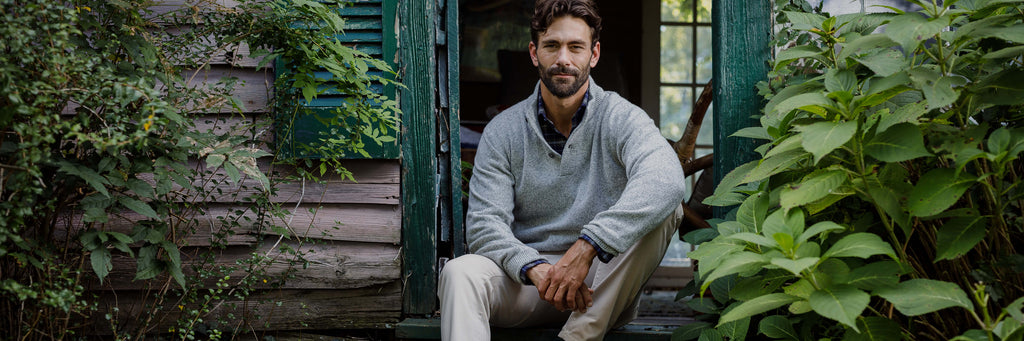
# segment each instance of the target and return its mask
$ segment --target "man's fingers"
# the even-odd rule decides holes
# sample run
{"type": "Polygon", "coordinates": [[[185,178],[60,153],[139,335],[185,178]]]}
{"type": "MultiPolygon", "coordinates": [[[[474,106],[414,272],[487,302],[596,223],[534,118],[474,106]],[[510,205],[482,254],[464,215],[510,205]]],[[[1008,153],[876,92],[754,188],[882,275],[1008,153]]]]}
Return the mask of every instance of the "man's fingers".
{"type": "Polygon", "coordinates": [[[580,295],[582,299],[583,303],[584,311],[588,308],[593,306],[593,300],[592,296],[594,290],[581,285],[580,291],[580,295]]]}
{"type": "Polygon", "coordinates": [[[564,286],[560,286],[556,291],[555,295],[553,296],[552,300],[557,310],[561,311],[565,310],[566,306],[565,308],[566,289],[564,286]]]}
{"type": "Polygon", "coordinates": [[[587,311],[588,305],[585,298],[586,294],[589,290],[585,287],[581,286],[578,290],[575,301],[575,306],[574,310],[581,313],[585,313],[587,311]]]}

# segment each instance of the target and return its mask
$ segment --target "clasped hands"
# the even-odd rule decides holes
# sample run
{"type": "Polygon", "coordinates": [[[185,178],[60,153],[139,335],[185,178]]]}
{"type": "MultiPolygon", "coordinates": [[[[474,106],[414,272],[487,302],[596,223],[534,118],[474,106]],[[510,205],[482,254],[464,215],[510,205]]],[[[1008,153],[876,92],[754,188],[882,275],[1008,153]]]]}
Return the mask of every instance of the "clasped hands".
{"type": "Polygon", "coordinates": [[[593,291],[584,283],[597,251],[586,241],[579,239],[565,254],[559,261],[554,264],[543,263],[535,266],[527,271],[527,275],[536,287],[541,298],[555,306],[559,311],[572,310],[584,314],[593,303],[592,295],[593,291]]]}

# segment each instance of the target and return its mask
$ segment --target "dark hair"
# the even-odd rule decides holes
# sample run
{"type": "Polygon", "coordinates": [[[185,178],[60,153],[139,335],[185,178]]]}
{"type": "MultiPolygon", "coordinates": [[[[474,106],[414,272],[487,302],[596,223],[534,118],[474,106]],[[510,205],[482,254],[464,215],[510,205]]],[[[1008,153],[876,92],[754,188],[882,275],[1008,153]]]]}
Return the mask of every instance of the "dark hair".
{"type": "Polygon", "coordinates": [[[592,31],[592,45],[599,41],[601,28],[601,19],[596,5],[593,0],[537,0],[535,4],[534,14],[531,23],[531,37],[533,42],[537,43],[541,33],[545,32],[553,21],[558,18],[565,16],[570,16],[579,18],[585,21],[592,31]]]}

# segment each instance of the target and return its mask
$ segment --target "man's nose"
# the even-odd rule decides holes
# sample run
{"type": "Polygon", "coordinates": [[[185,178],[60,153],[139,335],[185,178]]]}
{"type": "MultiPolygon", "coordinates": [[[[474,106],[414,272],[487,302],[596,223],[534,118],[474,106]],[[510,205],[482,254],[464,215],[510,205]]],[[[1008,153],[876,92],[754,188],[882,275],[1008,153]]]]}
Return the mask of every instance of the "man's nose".
{"type": "Polygon", "coordinates": [[[567,46],[564,46],[559,49],[557,54],[556,65],[563,66],[567,66],[571,65],[571,54],[567,46]]]}

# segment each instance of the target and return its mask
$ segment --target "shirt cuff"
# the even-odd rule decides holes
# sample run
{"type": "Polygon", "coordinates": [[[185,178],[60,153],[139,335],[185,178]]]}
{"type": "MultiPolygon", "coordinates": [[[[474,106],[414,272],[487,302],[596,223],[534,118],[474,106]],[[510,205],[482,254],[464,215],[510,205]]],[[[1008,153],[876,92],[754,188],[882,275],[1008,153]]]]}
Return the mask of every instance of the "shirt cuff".
{"type": "Polygon", "coordinates": [[[522,267],[519,273],[520,278],[522,282],[527,285],[533,285],[532,281],[531,281],[527,275],[527,272],[532,268],[540,264],[550,264],[546,259],[538,259],[527,264],[522,267]]]}
{"type": "Polygon", "coordinates": [[[603,263],[607,263],[615,256],[605,251],[591,238],[585,234],[581,234],[580,239],[584,240],[594,247],[597,252],[598,259],[603,263]]]}

